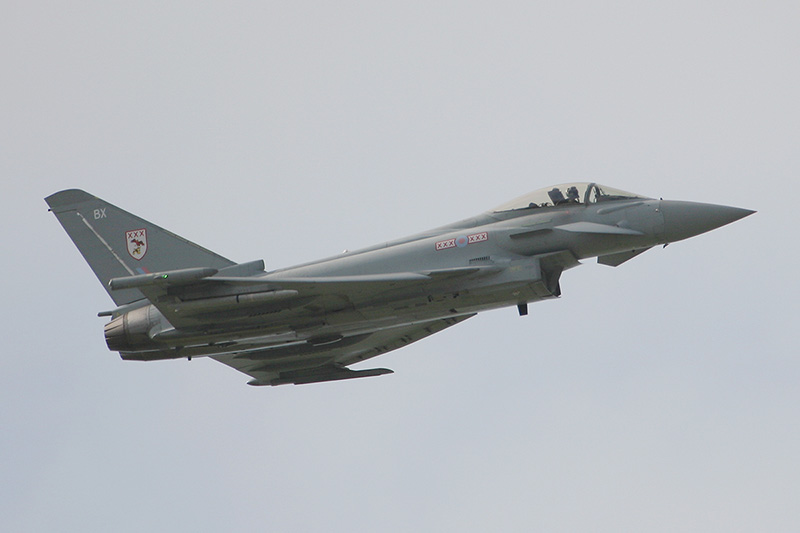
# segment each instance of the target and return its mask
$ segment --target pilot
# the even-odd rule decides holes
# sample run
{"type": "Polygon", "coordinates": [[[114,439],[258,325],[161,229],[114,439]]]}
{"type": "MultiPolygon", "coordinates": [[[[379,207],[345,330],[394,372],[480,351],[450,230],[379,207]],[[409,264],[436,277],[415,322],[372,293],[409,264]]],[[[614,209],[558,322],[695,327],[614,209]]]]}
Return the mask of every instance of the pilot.
{"type": "Polygon", "coordinates": [[[578,190],[576,186],[570,186],[567,191],[567,198],[570,203],[580,203],[580,195],[578,190]]]}
{"type": "Polygon", "coordinates": [[[558,205],[566,201],[562,192],[556,187],[549,191],[548,190],[548,194],[553,204],[554,205],[558,205]]]}

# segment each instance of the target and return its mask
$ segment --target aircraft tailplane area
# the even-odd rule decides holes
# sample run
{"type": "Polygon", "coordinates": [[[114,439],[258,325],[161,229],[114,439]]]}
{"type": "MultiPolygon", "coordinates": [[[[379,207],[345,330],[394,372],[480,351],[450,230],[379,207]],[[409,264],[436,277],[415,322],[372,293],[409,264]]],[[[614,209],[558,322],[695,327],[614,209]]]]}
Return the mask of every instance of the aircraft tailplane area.
{"type": "Polygon", "coordinates": [[[108,282],[115,278],[127,278],[161,272],[200,267],[219,270],[234,265],[232,261],[183,238],[84,191],[76,189],[69,189],[53,194],[45,199],[54,214],[117,306],[123,305],[143,298],[143,294],[134,287],[113,291],[108,282]]]}

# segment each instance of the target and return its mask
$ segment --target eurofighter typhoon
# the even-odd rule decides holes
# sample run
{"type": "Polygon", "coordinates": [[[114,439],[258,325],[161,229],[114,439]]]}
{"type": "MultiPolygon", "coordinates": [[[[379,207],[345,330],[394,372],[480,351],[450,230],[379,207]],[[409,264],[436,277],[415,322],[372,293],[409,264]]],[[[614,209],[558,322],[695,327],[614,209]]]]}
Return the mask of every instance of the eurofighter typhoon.
{"type": "Polygon", "coordinates": [[[250,385],[305,384],[388,374],[389,368],[350,370],[352,365],[402,347],[464,321],[485,310],[516,306],[520,315],[527,315],[529,303],[560,297],[561,273],[595,256],[598,263],[616,267],[653,247],[686,239],[741,219],[754,211],[718,205],[654,199],[593,183],[574,183],[545,188],[523,196],[477,216],[402,239],[289,268],[265,271],[263,260],[236,263],[79,189],[63,190],[45,200],[117,306],[98,315],[111,318],[104,328],[106,346],[126,360],[146,361],[207,356],[251,376],[250,385]]]}

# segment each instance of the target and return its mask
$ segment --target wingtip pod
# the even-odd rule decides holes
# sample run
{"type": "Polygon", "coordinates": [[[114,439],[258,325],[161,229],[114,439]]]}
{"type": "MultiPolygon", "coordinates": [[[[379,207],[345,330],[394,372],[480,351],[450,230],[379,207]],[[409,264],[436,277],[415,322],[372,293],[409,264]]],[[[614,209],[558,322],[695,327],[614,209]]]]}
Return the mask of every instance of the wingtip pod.
{"type": "Polygon", "coordinates": [[[303,372],[296,372],[282,373],[281,377],[267,381],[263,381],[256,379],[251,380],[247,384],[253,386],[274,386],[288,384],[293,384],[297,385],[359,378],[376,376],[388,374],[392,374],[393,370],[385,368],[381,368],[358,370],[353,370],[344,368],[334,370],[308,374],[303,372]]]}
{"type": "Polygon", "coordinates": [[[108,283],[109,288],[112,290],[130,289],[159,284],[168,284],[173,285],[189,283],[212,276],[218,273],[218,268],[192,268],[182,269],[117,278],[112,278],[108,283]]]}

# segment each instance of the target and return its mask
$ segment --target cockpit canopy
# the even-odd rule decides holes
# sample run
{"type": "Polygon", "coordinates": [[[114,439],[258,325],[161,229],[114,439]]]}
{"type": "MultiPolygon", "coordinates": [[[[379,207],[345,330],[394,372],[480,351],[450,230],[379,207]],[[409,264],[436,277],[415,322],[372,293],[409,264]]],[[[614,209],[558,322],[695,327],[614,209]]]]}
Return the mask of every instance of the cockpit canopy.
{"type": "Polygon", "coordinates": [[[496,212],[510,211],[524,209],[550,208],[555,206],[568,205],[585,205],[625,199],[643,199],[647,197],[623,191],[595,183],[581,182],[558,185],[529,193],[499,206],[491,211],[496,212]]]}

